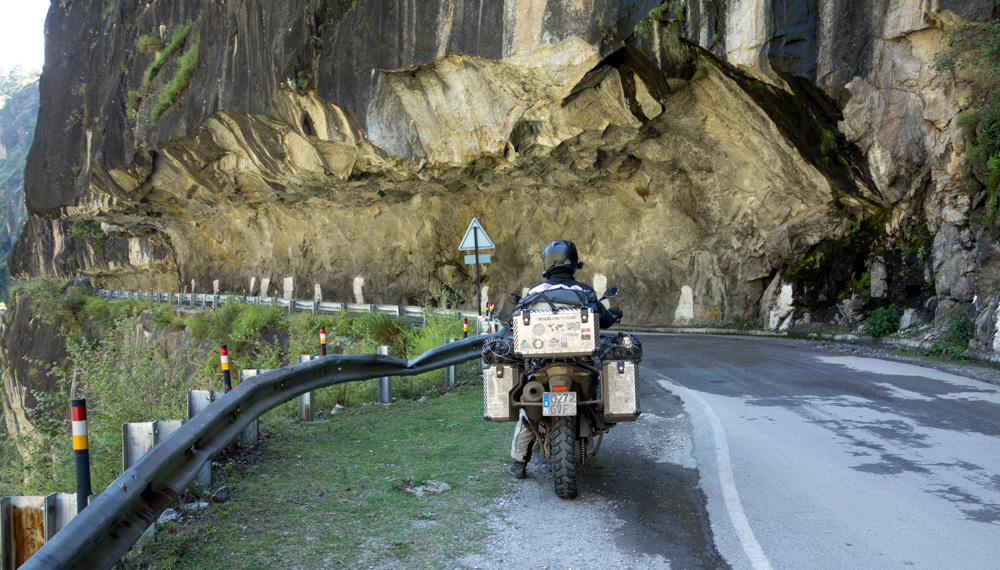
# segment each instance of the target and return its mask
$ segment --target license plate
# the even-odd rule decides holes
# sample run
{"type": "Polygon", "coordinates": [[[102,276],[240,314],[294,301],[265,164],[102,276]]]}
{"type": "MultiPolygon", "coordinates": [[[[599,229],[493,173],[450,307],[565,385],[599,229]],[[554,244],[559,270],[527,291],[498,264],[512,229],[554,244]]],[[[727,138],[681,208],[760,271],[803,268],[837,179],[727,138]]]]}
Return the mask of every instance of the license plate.
{"type": "Polygon", "coordinates": [[[564,392],[543,392],[543,416],[574,416],[577,412],[577,395],[575,392],[568,391],[564,392]]]}

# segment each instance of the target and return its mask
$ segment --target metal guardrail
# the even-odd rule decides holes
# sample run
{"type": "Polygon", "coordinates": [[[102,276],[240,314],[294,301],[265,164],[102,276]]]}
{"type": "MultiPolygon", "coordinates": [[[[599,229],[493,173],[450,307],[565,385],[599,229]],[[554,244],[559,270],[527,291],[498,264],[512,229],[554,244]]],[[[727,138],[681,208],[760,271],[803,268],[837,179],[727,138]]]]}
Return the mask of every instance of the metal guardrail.
{"type": "MultiPolygon", "coordinates": [[[[198,294],[182,293],[143,293],[127,291],[96,289],[98,296],[106,300],[116,300],[135,299],[158,303],[163,303],[200,308],[216,308],[226,303],[237,302],[259,305],[273,305],[291,312],[304,312],[318,314],[359,313],[381,313],[400,318],[418,321],[423,321],[425,309],[419,306],[383,304],[365,304],[330,302],[318,302],[303,300],[291,300],[280,297],[198,294]]],[[[434,309],[435,314],[455,314],[457,318],[477,319],[478,314],[474,312],[434,309]]]]}
{"type": "Polygon", "coordinates": [[[267,372],[248,379],[195,416],[124,472],[87,507],[21,566],[23,570],[92,569],[111,568],[119,560],[183,489],[197,476],[203,465],[217,455],[252,422],[268,411],[304,393],[330,385],[388,376],[406,376],[415,375],[478,358],[486,334],[439,346],[410,361],[383,355],[330,355],[267,372]]]}

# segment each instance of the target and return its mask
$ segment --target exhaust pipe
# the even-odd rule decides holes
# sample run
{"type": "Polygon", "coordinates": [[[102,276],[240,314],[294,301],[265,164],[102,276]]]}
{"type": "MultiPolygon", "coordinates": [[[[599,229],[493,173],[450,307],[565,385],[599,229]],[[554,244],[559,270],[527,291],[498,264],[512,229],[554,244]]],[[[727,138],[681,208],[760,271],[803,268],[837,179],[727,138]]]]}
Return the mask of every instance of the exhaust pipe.
{"type": "Polygon", "coordinates": [[[534,403],[540,402],[542,400],[544,389],[543,385],[537,381],[530,381],[525,386],[523,390],[523,397],[525,402],[534,403]]]}

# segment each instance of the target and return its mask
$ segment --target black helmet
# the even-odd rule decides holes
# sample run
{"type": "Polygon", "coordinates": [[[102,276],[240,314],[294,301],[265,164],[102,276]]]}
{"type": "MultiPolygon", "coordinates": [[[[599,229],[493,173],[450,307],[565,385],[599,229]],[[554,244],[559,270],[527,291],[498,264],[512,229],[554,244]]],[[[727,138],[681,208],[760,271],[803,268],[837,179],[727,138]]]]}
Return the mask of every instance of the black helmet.
{"type": "Polygon", "coordinates": [[[578,255],[576,246],[572,242],[565,240],[556,240],[547,245],[542,254],[543,270],[542,275],[547,278],[556,272],[565,271],[573,275],[577,269],[582,268],[583,264],[578,261],[578,255]]]}

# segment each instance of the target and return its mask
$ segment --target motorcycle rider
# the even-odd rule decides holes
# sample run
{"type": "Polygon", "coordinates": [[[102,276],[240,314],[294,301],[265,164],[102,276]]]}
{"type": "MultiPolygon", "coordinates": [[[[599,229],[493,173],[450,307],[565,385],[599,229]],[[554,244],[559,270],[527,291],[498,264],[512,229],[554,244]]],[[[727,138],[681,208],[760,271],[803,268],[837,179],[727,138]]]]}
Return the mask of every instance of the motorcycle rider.
{"type": "MultiPolygon", "coordinates": [[[[548,244],[542,253],[543,275],[546,280],[529,287],[526,297],[549,290],[561,288],[584,292],[587,298],[587,306],[595,310],[600,319],[600,327],[606,330],[621,320],[622,312],[617,306],[609,309],[599,302],[596,292],[589,285],[576,281],[574,277],[576,270],[583,267],[583,263],[579,262],[577,249],[573,242],[566,240],[555,240],[548,244]]],[[[526,467],[531,455],[531,450],[537,426],[530,426],[530,420],[522,408],[516,425],[511,447],[512,462],[507,471],[516,479],[526,478],[526,467]]]]}

